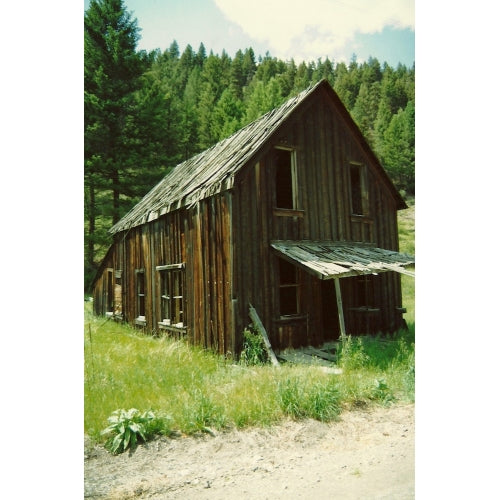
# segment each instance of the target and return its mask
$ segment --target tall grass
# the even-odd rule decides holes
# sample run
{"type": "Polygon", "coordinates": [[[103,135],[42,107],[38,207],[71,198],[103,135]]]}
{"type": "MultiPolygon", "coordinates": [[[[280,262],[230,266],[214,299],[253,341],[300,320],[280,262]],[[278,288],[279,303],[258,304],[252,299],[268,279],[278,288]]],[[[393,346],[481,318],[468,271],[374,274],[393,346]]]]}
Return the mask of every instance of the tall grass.
{"type": "Polygon", "coordinates": [[[344,402],[349,406],[355,406],[372,402],[376,402],[384,405],[395,401],[414,402],[415,396],[415,338],[414,325],[410,324],[409,329],[400,331],[391,336],[363,337],[352,338],[348,337],[346,342],[341,347],[339,354],[339,365],[343,370],[343,374],[339,378],[339,390],[343,395],[344,402]]]}
{"type": "Polygon", "coordinates": [[[339,357],[339,363],[343,370],[341,376],[327,373],[319,366],[283,365],[278,369],[269,365],[252,365],[232,362],[220,356],[177,340],[144,335],[130,327],[87,314],[85,332],[85,432],[101,441],[100,432],[107,426],[107,418],[117,409],[137,408],[141,411],[152,410],[158,416],[167,418],[171,429],[189,433],[234,427],[269,426],[285,418],[313,418],[323,421],[335,420],[343,407],[372,403],[385,404],[395,401],[412,401],[414,396],[413,374],[414,358],[414,346],[412,334],[402,332],[390,338],[360,339],[349,339],[339,357]]]}

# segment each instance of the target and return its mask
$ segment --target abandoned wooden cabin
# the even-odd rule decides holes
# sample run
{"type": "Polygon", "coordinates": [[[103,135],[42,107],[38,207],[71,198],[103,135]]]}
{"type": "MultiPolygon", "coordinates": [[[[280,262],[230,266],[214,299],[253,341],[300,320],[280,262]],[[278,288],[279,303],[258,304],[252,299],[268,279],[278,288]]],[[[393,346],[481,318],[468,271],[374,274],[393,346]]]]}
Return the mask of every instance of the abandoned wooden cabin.
{"type": "Polygon", "coordinates": [[[244,328],[250,324],[249,309],[252,305],[266,330],[274,351],[306,345],[319,346],[342,335],[394,331],[404,324],[400,277],[406,266],[414,263],[413,257],[398,252],[397,210],[408,208],[329,83],[323,80],[207,150],[178,165],[111,229],[114,241],[103,261],[94,282],[94,312],[132,323],[154,334],[169,334],[187,337],[189,341],[224,354],[237,355],[241,352],[244,328]]]}

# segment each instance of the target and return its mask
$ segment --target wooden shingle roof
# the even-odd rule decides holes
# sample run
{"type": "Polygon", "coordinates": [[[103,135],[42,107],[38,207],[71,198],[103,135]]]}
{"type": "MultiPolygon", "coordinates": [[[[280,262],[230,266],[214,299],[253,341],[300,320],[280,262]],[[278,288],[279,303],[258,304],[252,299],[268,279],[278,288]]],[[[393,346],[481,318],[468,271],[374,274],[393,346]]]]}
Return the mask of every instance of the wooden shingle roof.
{"type": "Polygon", "coordinates": [[[109,230],[113,234],[152,221],[165,214],[178,209],[195,205],[198,201],[229,189],[233,187],[235,174],[257,154],[271,136],[297,108],[305,100],[320,87],[324,87],[329,94],[336,100],[342,113],[351,126],[366,150],[371,156],[389,182],[395,197],[399,199],[399,208],[406,208],[406,204],[392,185],[383,169],[334,91],[326,80],[321,81],[298,94],[284,103],[210,148],[176,166],[130,211],[109,230]]]}

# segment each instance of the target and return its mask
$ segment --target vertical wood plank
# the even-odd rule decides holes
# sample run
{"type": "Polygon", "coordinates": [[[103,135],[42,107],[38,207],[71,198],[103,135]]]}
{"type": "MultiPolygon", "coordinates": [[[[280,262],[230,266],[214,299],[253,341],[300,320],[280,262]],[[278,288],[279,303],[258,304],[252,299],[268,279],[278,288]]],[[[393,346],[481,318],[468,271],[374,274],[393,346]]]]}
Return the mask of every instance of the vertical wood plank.
{"type": "Polygon", "coordinates": [[[330,227],[330,237],[333,241],[338,238],[337,222],[336,218],[335,201],[335,174],[333,148],[333,138],[332,115],[330,106],[325,102],[325,146],[324,144],[326,159],[326,166],[328,174],[328,187],[327,185],[329,199],[328,204],[328,223],[330,227]]]}
{"type": "Polygon", "coordinates": [[[342,173],[343,167],[343,156],[341,150],[339,124],[337,113],[332,113],[333,127],[333,155],[334,167],[335,189],[335,203],[337,234],[336,239],[343,241],[346,239],[344,219],[344,210],[343,203],[344,205],[343,186],[343,177],[342,173]]]}
{"type": "Polygon", "coordinates": [[[319,205],[321,211],[319,215],[320,219],[320,235],[321,239],[331,239],[332,237],[330,218],[330,206],[329,187],[330,181],[329,176],[329,172],[327,164],[327,153],[325,117],[325,103],[321,100],[317,109],[319,134],[316,134],[316,144],[319,150],[319,164],[320,168],[317,171],[321,177],[317,180],[322,190],[317,190],[321,197],[319,205]]]}
{"type": "MultiPolygon", "coordinates": [[[[298,146],[298,150],[296,155],[299,172],[299,178],[300,182],[299,189],[301,203],[300,208],[304,210],[304,218],[301,223],[302,225],[302,234],[305,239],[311,239],[311,224],[310,219],[312,215],[309,196],[308,183],[308,168],[306,152],[306,144],[304,126],[304,116],[301,115],[296,126],[296,134],[298,146]]],[[[274,239],[278,239],[276,236],[274,239]]]]}
{"type": "Polygon", "coordinates": [[[157,302],[156,298],[158,293],[156,264],[155,257],[155,246],[156,236],[158,233],[158,224],[157,221],[149,225],[148,244],[150,248],[150,264],[149,269],[151,285],[151,315],[150,328],[154,334],[157,330],[157,323],[159,320],[159,315],[157,311],[157,302]]]}

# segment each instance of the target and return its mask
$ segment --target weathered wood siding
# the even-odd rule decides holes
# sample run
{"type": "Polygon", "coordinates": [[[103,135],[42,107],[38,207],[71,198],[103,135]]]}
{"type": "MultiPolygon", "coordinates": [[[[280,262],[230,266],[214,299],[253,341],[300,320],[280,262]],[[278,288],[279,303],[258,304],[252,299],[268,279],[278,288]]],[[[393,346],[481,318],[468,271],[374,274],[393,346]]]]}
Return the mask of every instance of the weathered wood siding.
{"type": "MultiPolygon", "coordinates": [[[[296,318],[279,318],[278,258],[270,247],[270,240],[301,239],[368,242],[386,249],[398,250],[396,202],[359,144],[341,116],[325,96],[318,96],[281,129],[269,146],[255,162],[242,171],[234,188],[233,218],[234,246],[234,288],[238,303],[238,331],[245,326],[248,314],[248,302],[255,307],[270,337],[272,345],[277,348],[307,344],[318,344],[338,337],[338,323],[327,320],[323,308],[332,308],[336,311],[335,295],[327,287],[333,287],[333,282],[324,284],[304,271],[299,271],[299,291],[300,311],[296,318]],[[276,181],[273,153],[276,146],[294,148],[296,157],[299,215],[276,210],[276,181]],[[369,209],[367,217],[351,215],[349,167],[351,161],[366,165],[369,209]],[[325,294],[334,299],[330,306],[324,298],[325,294]]],[[[395,273],[390,272],[374,277],[374,306],[380,309],[379,313],[370,313],[370,329],[391,330],[400,325],[402,314],[395,309],[401,305],[400,277],[395,273]]],[[[355,278],[343,278],[341,283],[348,333],[358,334],[364,332],[364,313],[350,311],[356,304],[356,289],[355,278]]]]}
{"type": "Polygon", "coordinates": [[[187,266],[190,270],[190,281],[193,288],[189,290],[188,301],[192,309],[189,319],[189,323],[192,327],[190,337],[193,342],[220,353],[230,355],[235,353],[235,342],[233,324],[231,275],[231,226],[230,222],[231,206],[231,194],[226,192],[198,202],[197,206],[189,211],[189,229],[187,266]]]}
{"type": "MultiPolygon", "coordinates": [[[[202,201],[189,210],[179,210],[161,217],[157,220],[131,229],[125,233],[119,233],[103,267],[122,271],[122,298],[123,319],[153,333],[185,334],[190,341],[224,354],[235,352],[231,288],[231,226],[230,222],[231,194],[227,192],[202,201]],[[161,312],[160,274],[157,266],[185,263],[184,305],[185,332],[158,325],[162,321],[161,312]],[[145,323],[138,322],[137,271],[143,271],[145,283],[145,323]]],[[[97,314],[106,314],[107,273],[103,272],[94,287],[94,309],[97,314]]]]}

